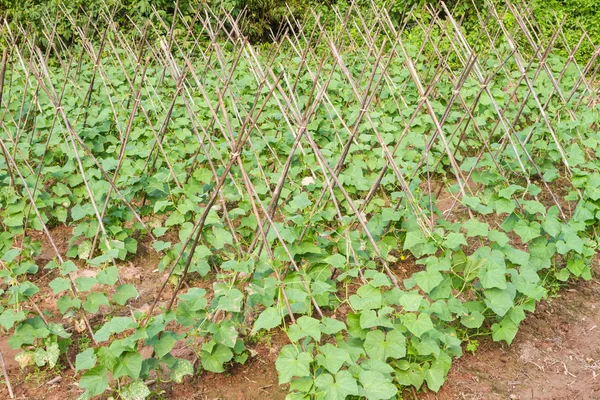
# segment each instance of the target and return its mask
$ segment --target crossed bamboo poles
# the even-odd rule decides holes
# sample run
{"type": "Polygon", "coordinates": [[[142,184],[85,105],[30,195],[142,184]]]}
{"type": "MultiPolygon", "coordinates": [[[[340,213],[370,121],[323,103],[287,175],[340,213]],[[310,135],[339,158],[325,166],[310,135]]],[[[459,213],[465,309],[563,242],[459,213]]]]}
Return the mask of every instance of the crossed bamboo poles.
{"type": "MultiPolygon", "coordinates": [[[[481,30],[477,38],[467,37],[444,4],[447,19],[441,20],[436,10],[430,10],[429,21],[409,11],[398,24],[387,12],[372,5],[368,15],[353,2],[344,13],[334,12],[333,29],[327,29],[319,15],[310,14],[301,20],[289,17],[287,22],[293,29],[276,33],[270,53],[260,53],[244,39],[239,27],[244,15],[234,17],[223,9],[218,16],[200,8],[190,24],[176,7],[170,24],[157,14],[143,26],[131,25],[139,38],[131,41],[113,23],[109,9],[101,12],[102,25],[91,22],[77,28],[77,16],[66,14],[75,28],[74,39],[83,50],[75,54],[52,27],[44,33],[48,45],[44,54],[24,26],[15,32],[5,23],[1,34],[11,43],[2,56],[0,93],[7,93],[1,107],[0,145],[12,186],[27,198],[60,263],[65,262],[35,202],[44,166],[44,155],[38,160],[29,156],[18,144],[45,135],[34,127],[29,131],[25,121],[37,118],[42,106],[40,94],[46,95],[54,111],[43,154],[47,153],[55,127],[64,128],[63,139],[73,151],[98,226],[89,259],[101,239],[110,250],[109,236],[103,222],[111,204],[124,204],[145,228],[137,203],[126,195],[126,177],[120,176],[132,130],[141,122],[154,138],[144,169],[150,176],[162,162],[169,170],[169,182],[181,189],[197,166],[208,165],[215,184],[175,261],[169,267],[142,326],[151,318],[172,275],[180,265],[184,268],[165,307],[171,309],[187,277],[195,249],[203,242],[207,217],[216,204],[223,208],[222,218],[235,243],[236,257],[260,256],[264,250],[273,261],[275,245],[281,246],[289,261],[274,272],[280,283],[281,308],[295,321],[283,281],[288,272],[297,271],[318,316],[324,315],[275,221],[285,215],[281,208],[289,199],[281,197],[284,189],[300,186],[288,177],[295,158],[313,156],[316,164],[305,172],[324,187],[308,214],[313,216],[331,201],[344,240],[350,242],[350,231],[359,228],[378,263],[396,287],[399,282],[368,226],[370,215],[365,213],[382,186],[384,178],[398,186],[402,195],[393,207],[409,210],[425,237],[430,235],[435,223],[433,181],[443,159],[459,189],[445,217],[449,217],[464,195],[476,196],[483,187],[470,182],[478,164],[463,172],[456,157],[467,137],[476,138],[480,144],[475,160],[490,156],[498,173],[507,184],[516,176],[530,183],[529,165],[539,176],[543,175],[528,145],[533,132],[523,139],[517,135],[525,108],[533,101],[536,123],[543,123],[560,153],[563,170],[569,175],[572,170],[554,126],[560,118],[576,119],[576,108],[593,104],[598,100],[593,84],[598,71],[597,50],[583,67],[575,57],[589,37],[584,31],[575,48],[568,48],[561,20],[547,43],[541,42],[535,32],[536,23],[526,7],[508,2],[498,9],[477,10],[481,30]],[[105,171],[79,132],[89,123],[89,107],[101,93],[106,95],[120,144],[117,165],[112,175],[105,171]],[[341,176],[354,155],[353,147],[361,143],[365,126],[373,133],[384,163],[364,197],[351,196],[341,176]],[[246,245],[231,220],[223,189],[231,184],[242,198],[249,200],[257,225],[253,241],[246,245]],[[188,119],[197,149],[187,166],[170,155],[171,125],[175,115],[188,119]],[[263,133],[266,110],[278,110],[283,117],[278,129],[288,130],[294,139],[289,154],[277,154],[263,133]],[[398,150],[409,145],[407,137],[419,119],[431,128],[425,134],[424,156],[410,172],[398,157],[398,150]],[[398,135],[388,144],[373,113],[377,110],[384,91],[398,111],[398,135]],[[310,128],[311,122],[324,117],[332,124],[332,140],[342,152],[336,160],[326,156],[310,128]],[[81,156],[91,159],[109,188],[104,201],[95,198],[81,156]],[[358,110],[353,121],[347,120],[348,112],[336,105],[335,93],[328,88],[335,75],[349,88],[350,96],[346,101],[358,110]],[[477,107],[486,95],[498,120],[488,132],[479,127],[477,107]],[[515,109],[509,100],[503,107],[490,89],[499,74],[508,78],[509,96],[519,104],[515,109]],[[235,77],[241,70],[253,78],[257,93],[250,105],[240,101],[243,91],[235,77]],[[558,42],[570,55],[558,75],[549,68],[550,55],[558,42]],[[424,36],[418,49],[408,49],[406,36],[410,25],[418,27],[424,36]],[[23,118],[16,118],[8,107],[14,100],[23,104],[31,99],[34,105],[23,118]],[[424,208],[413,193],[416,180],[424,180],[430,203],[424,208]],[[26,90],[18,94],[5,83],[7,76],[24,74],[26,90]],[[579,72],[571,89],[560,85],[570,64],[579,72]],[[553,118],[547,111],[552,104],[566,105],[575,99],[575,107],[553,118]],[[541,95],[534,86],[542,77],[550,79],[552,91],[541,95]],[[84,64],[93,66],[88,87],[79,87],[84,64]],[[48,65],[53,56],[65,78],[58,83],[48,65]],[[75,95],[79,110],[65,110],[65,94],[75,95]],[[119,94],[114,69],[125,79],[128,93],[119,94]],[[520,171],[508,169],[506,150],[510,147],[520,171]],[[271,165],[263,165],[256,145],[263,147],[272,160],[271,165]],[[285,68],[281,63],[291,56],[299,58],[297,69],[285,68]],[[517,23],[507,28],[501,15],[509,11],[517,23]],[[401,82],[391,69],[399,63],[406,72],[401,82]],[[159,82],[152,83],[148,78],[149,69],[161,71],[159,82]],[[257,162],[258,174],[248,172],[243,160],[257,162]],[[476,84],[476,95],[467,98],[462,89],[476,84]],[[36,176],[33,189],[25,181],[29,175],[36,176]],[[448,97],[443,92],[443,84],[453,88],[448,97]],[[436,58],[424,65],[424,54],[436,58]],[[490,60],[496,64],[492,70],[483,65],[490,60]],[[219,148],[221,140],[229,147],[225,152],[219,148]],[[175,29],[186,31],[175,40],[175,29]],[[269,231],[275,233],[274,243],[268,240],[269,231]],[[352,215],[352,223],[345,222],[344,216],[352,215]],[[266,195],[256,189],[266,185],[266,195]],[[203,101],[203,114],[196,111],[203,101]]],[[[552,188],[542,179],[545,190],[566,220],[569,210],[564,210],[552,188]]],[[[347,260],[359,266],[361,261],[351,245],[347,260]]],[[[93,332],[85,311],[79,311],[93,339],[93,332]]],[[[244,284],[247,278],[236,275],[230,278],[232,283],[244,284]]],[[[297,240],[301,243],[309,229],[305,227],[297,240]]],[[[224,314],[217,310],[209,318],[213,320],[224,314]]],[[[70,274],[73,293],[80,296],[70,274]]]]}

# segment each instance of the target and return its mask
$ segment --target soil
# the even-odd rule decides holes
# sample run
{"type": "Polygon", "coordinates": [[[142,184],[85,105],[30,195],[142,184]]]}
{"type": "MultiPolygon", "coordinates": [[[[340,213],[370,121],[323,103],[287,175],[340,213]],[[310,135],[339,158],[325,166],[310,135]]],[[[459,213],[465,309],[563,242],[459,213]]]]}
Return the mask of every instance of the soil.
{"type": "MultiPolygon", "coordinates": [[[[511,347],[483,339],[475,356],[468,353],[454,362],[446,383],[438,393],[403,393],[403,398],[428,400],[441,399],[600,399],[600,303],[600,281],[594,279],[589,282],[575,282],[561,288],[558,295],[540,303],[535,313],[527,315],[511,347]]],[[[185,379],[182,385],[151,386],[160,399],[177,399],[181,398],[206,400],[227,399],[284,399],[287,392],[287,386],[278,386],[275,362],[280,348],[287,343],[287,338],[280,330],[261,336],[247,346],[252,354],[244,365],[237,365],[223,374],[204,373],[185,379]]],[[[7,345],[8,335],[0,337],[0,350],[4,356],[8,373],[17,399],[55,399],[65,400],[76,399],[80,394],[74,374],[67,366],[62,370],[32,369],[20,370],[14,359],[16,352],[7,345]]],[[[165,276],[153,270],[158,260],[151,250],[136,257],[135,264],[123,263],[119,268],[125,281],[135,283],[141,295],[133,304],[134,309],[146,308],[152,297],[156,286],[165,276]]],[[[51,309],[52,293],[43,289],[44,295],[38,304],[44,309],[51,309]]],[[[9,399],[4,380],[0,375],[0,399],[9,399]]],[[[53,257],[47,250],[48,244],[41,238],[44,247],[40,258],[53,257]]],[[[49,273],[37,283],[41,288],[54,277],[49,273]]],[[[193,353],[188,351],[186,357],[193,361],[193,353]]],[[[58,245],[61,252],[66,251],[66,246],[58,245]]],[[[59,232],[53,232],[53,237],[60,237],[59,232]]],[[[69,354],[74,361],[75,354],[69,354]]],[[[200,282],[192,282],[195,287],[200,282]]]]}

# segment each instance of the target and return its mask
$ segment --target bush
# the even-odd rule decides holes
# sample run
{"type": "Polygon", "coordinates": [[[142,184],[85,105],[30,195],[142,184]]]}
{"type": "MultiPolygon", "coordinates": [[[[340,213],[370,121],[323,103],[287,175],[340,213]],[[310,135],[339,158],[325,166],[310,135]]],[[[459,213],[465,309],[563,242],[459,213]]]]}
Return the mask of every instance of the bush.
{"type": "MultiPolygon", "coordinates": [[[[600,3],[596,0],[535,0],[532,4],[533,13],[539,25],[543,35],[550,37],[554,32],[556,27],[564,17],[567,17],[564,26],[564,31],[569,47],[572,48],[576,46],[583,34],[582,27],[587,33],[596,46],[600,45],[600,3]]],[[[593,53],[594,47],[588,40],[584,40],[577,55],[578,60],[587,60],[593,53]]],[[[563,46],[560,37],[556,44],[562,51],[563,55],[568,55],[569,50],[563,46]]]]}
{"type": "MultiPolygon", "coordinates": [[[[100,29],[104,28],[103,18],[101,18],[100,11],[108,7],[113,16],[112,20],[119,25],[126,26],[130,24],[129,18],[135,22],[142,22],[153,14],[153,6],[162,18],[170,20],[174,12],[175,2],[171,0],[28,0],[21,1],[6,0],[0,0],[0,15],[4,15],[12,26],[22,25],[27,26],[31,33],[35,35],[39,46],[45,47],[46,41],[42,32],[47,32],[55,25],[56,32],[68,43],[77,36],[72,22],[67,15],[74,19],[78,26],[85,26],[89,20],[95,21],[100,29]],[[50,29],[45,29],[44,25],[49,25],[50,29]]],[[[204,4],[206,0],[179,0],[179,7],[184,15],[193,15],[196,9],[204,4]]]]}

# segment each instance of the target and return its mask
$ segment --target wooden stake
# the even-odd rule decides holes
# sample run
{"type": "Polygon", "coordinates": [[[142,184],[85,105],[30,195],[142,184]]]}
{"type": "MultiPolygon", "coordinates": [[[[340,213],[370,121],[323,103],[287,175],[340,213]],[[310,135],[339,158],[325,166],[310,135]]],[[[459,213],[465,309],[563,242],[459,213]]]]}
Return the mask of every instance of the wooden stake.
{"type": "Polygon", "coordinates": [[[0,352],[0,366],[2,369],[6,383],[8,390],[10,398],[13,399],[15,398],[10,381],[6,368],[2,354],[1,350],[0,352]]]}

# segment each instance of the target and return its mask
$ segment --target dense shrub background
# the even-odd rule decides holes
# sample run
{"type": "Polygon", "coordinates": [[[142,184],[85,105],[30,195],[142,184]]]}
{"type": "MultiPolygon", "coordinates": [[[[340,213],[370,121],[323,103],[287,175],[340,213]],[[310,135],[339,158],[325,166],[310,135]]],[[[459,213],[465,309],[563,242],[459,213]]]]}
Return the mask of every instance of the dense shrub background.
{"type": "MultiPolygon", "coordinates": [[[[600,1],[596,0],[534,0],[532,7],[534,14],[539,25],[544,34],[548,35],[554,32],[553,27],[566,17],[564,28],[566,38],[570,47],[576,46],[583,33],[582,27],[585,29],[596,47],[600,45],[600,1]]],[[[588,41],[584,41],[578,55],[580,57],[589,57],[595,49],[588,41]]],[[[564,53],[569,53],[565,48],[564,53]]]]}
{"type": "MultiPolygon", "coordinates": [[[[145,19],[153,16],[153,6],[164,21],[169,22],[176,6],[173,0],[0,0],[0,13],[13,23],[19,21],[29,26],[30,31],[38,37],[41,46],[45,40],[41,32],[44,24],[56,24],[57,31],[67,42],[74,38],[72,22],[63,18],[54,18],[58,11],[66,9],[83,25],[90,20],[99,20],[99,11],[104,4],[108,5],[112,11],[114,21],[121,25],[128,25],[130,19],[141,24],[145,19]]],[[[324,22],[333,17],[332,6],[346,6],[350,0],[177,0],[182,14],[191,20],[197,11],[204,8],[209,9],[217,14],[221,7],[231,11],[236,18],[242,13],[242,29],[252,42],[269,42],[272,38],[272,32],[277,32],[286,27],[285,17],[290,13],[299,18],[312,10],[322,13],[324,22]]],[[[574,47],[578,42],[582,34],[581,26],[587,31],[594,44],[600,44],[600,0],[534,0],[525,2],[531,9],[543,34],[550,37],[555,27],[565,16],[576,17],[567,19],[565,25],[565,34],[569,47],[574,47]]],[[[408,9],[429,6],[441,8],[438,0],[374,0],[377,4],[390,10],[390,14],[400,23],[403,15],[408,9]]],[[[456,16],[463,19],[463,25],[467,30],[477,24],[474,7],[485,8],[486,0],[465,1],[457,0],[449,0],[445,2],[456,16]]],[[[595,48],[587,41],[582,46],[577,57],[589,57],[595,48]]],[[[559,39],[556,44],[565,54],[569,51],[559,39]]],[[[358,0],[358,6],[370,4],[372,0],[358,0]]]]}

